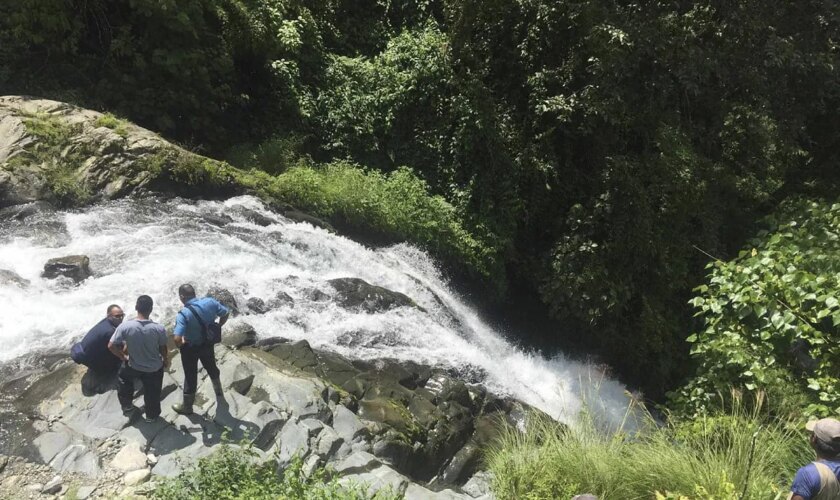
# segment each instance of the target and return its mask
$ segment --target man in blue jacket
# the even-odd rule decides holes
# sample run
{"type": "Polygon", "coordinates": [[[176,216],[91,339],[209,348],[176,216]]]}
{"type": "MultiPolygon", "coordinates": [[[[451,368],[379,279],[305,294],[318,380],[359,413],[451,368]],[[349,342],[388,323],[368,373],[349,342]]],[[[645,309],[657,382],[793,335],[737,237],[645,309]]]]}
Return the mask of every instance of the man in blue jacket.
{"type": "Polygon", "coordinates": [[[107,375],[116,373],[121,364],[121,360],[111,353],[108,348],[108,344],[115,330],[122,322],[125,316],[123,311],[118,305],[112,304],[107,307],[107,316],[99,322],[85,335],[81,341],[73,345],[71,349],[71,357],[75,363],[86,366],[98,375],[107,375]]]}
{"type": "Polygon", "coordinates": [[[207,336],[207,326],[219,319],[220,326],[226,322],[229,316],[229,310],[215,299],[211,297],[196,298],[196,292],[191,284],[183,284],[178,291],[180,300],[184,306],[177,315],[174,331],[174,342],[179,348],[185,375],[183,387],[183,403],[173,405],[173,410],[180,414],[188,415],[193,412],[193,405],[197,388],[197,378],[198,360],[202,365],[210,379],[217,397],[222,395],[222,388],[220,380],[220,372],[216,364],[213,342],[207,336]]]}

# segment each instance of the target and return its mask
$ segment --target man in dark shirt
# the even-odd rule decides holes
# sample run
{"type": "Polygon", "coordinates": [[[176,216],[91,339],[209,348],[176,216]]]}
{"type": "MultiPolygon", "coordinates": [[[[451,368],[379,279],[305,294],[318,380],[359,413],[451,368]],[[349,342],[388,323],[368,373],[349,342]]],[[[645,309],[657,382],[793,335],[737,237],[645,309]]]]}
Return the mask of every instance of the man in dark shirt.
{"type": "Polygon", "coordinates": [[[111,304],[107,309],[107,316],[93,327],[83,338],[80,342],[73,345],[71,349],[71,357],[76,364],[81,364],[100,375],[113,374],[120,368],[121,360],[109,351],[108,344],[117,326],[122,323],[124,316],[123,310],[117,305],[111,304]]]}

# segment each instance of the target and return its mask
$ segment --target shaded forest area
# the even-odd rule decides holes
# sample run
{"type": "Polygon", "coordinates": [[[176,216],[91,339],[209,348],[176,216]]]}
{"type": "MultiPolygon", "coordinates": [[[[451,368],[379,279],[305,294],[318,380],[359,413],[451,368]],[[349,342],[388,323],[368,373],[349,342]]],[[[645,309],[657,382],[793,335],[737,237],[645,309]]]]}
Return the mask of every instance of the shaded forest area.
{"type": "Polygon", "coordinates": [[[488,285],[500,302],[512,287],[536,292],[549,313],[586,337],[587,344],[602,353],[625,379],[657,399],[688,376],[688,335],[699,328],[692,316],[692,289],[703,282],[710,254],[728,260],[755,233],[757,222],[786,199],[803,195],[814,198],[838,193],[840,138],[840,4],[832,0],[623,2],[530,0],[5,0],[0,7],[0,93],[41,95],[116,113],[210,156],[276,175],[302,163],[316,165],[344,159],[368,171],[412,172],[453,207],[481,262],[454,262],[488,285]]]}

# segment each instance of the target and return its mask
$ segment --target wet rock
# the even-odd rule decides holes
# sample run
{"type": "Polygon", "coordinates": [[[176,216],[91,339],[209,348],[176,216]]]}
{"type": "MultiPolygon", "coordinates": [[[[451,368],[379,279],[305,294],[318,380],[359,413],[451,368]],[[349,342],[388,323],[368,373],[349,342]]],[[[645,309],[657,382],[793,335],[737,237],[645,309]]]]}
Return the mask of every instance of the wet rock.
{"type": "Polygon", "coordinates": [[[23,278],[16,273],[10,270],[0,269],[0,285],[14,285],[20,288],[26,288],[30,285],[30,281],[23,278]]]}
{"type": "Polygon", "coordinates": [[[250,297],[246,302],[246,307],[251,313],[256,314],[263,314],[269,311],[270,309],[261,298],[255,297],[250,297]]]}
{"type": "Polygon", "coordinates": [[[325,302],[329,300],[330,296],[321,290],[316,288],[312,288],[304,291],[304,292],[307,299],[314,302],[325,302]]]}
{"type": "Polygon", "coordinates": [[[9,459],[8,457],[4,455],[0,455],[0,473],[2,473],[5,469],[8,463],[9,459]]]}
{"type": "Polygon", "coordinates": [[[270,349],[270,348],[279,344],[292,342],[291,340],[283,337],[272,337],[268,338],[258,339],[254,346],[254,347],[266,350],[270,349]]]}
{"type": "Polygon", "coordinates": [[[202,217],[204,221],[210,224],[218,227],[222,227],[234,221],[232,218],[226,215],[219,215],[207,214],[202,217]]]}
{"type": "Polygon", "coordinates": [[[237,316],[239,313],[238,304],[233,294],[227,289],[219,287],[211,287],[207,292],[207,296],[215,299],[230,310],[232,316],[237,316]]]}
{"type": "Polygon", "coordinates": [[[337,291],[336,302],[343,307],[349,309],[359,309],[369,313],[377,313],[400,307],[419,307],[411,298],[399,292],[392,291],[382,287],[370,284],[359,278],[340,278],[327,281],[337,291]]]}
{"type": "Polygon", "coordinates": [[[226,345],[233,348],[238,348],[246,346],[255,345],[257,334],[253,327],[247,323],[238,321],[230,326],[225,325],[222,332],[222,344],[226,345]]]}
{"type": "Polygon", "coordinates": [[[278,291],[274,298],[269,301],[268,306],[271,309],[279,309],[285,307],[294,307],[295,302],[293,298],[284,291],[278,291]]]}
{"type": "Polygon", "coordinates": [[[326,230],[332,233],[336,232],[333,226],[321,219],[294,209],[282,210],[283,215],[287,218],[293,221],[307,223],[326,230]]]}
{"type": "Polygon", "coordinates": [[[319,365],[318,359],[307,340],[300,340],[289,343],[280,343],[270,348],[268,352],[274,356],[301,370],[314,373],[319,365]]]}
{"type": "Polygon", "coordinates": [[[264,215],[257,211],[243,207],[238,207],[237,212],[241,215],[248,221],[256,225],[264,227],[271,225],[275,223],[275,221],[269,217],[264,215]]]}
{"type": "Polygon", "coordinates": [[[373,454],[384,462],[398,469],[405,470],[417,470],[416,464],[413,463],[415,459],[422,461],[423,457],[416,453],[417,450],[406,440],[406,435],[393,430],[389,430],[383,436],[373,443],[372,450],[373,454]]]}
{"type": "Polygon", "coordinates": [[[42,277],[49,279],[54,279],[63,276],[69,278],[75,282],[79,283],[92,275],[89,266],[89,258],[84,255],[72,255],[68,256],[50,259],[44,266],[42,277]]]}
{"type": "Polygon", "coordinates": [[[0,220],[16,220],[21,221],[40,213],[48,213],[53,211],[54,207],[49,203],[45,201],[36,201],[34,202],[11,206],[1,209],[0,210],[0,220]]]}

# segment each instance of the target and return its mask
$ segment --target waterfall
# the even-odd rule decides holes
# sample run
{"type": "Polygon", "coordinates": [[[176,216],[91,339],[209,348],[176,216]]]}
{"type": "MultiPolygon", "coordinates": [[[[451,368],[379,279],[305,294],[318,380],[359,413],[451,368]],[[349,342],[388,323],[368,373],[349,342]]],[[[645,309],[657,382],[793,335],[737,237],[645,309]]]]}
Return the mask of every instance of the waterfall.
{"type": "Polygon", "coordinates": [[[39,348],[67,348],[103,316],[110,303],[120,304],[130,318],[137,295],[150,294],[156,303],[152,318],[170,327],[180,306],[176,290],[181,283],[193,283],[200,296],[212,286],[220,286],[232,292],[244,314],[232,320],[249,322],[262,338],[277,336],[307,340],[313,347],[364,360],[388,358],[439,366],[457,373],[469,382],[479,382],[497,394],[510,396],[541,409],[561,421],[573,423],[585,403],[599,421],[614,427],[625,417],[630,399],[622,384],[607,377],[599,367],[558,356],[550,358],[520,348],[487,325],[448,285],[428,254],[406,243],[376,250],[305,223],[294,222],[268,210],[257,198],[242,196],[221,202],[178,199],[123,199],[73,211],[43,211],[21,220],[0,220],[0,269],[11,270],[31,282],[25,287],[0,282],[0,363],[39,348]],[[422,309],[405,307],[374,313],[346,310],[325,297],[334,292],[326,280],[346,277],[358,278],[411,297],[422,309]],[[47,280],[39,277],[47,259],[74,254],[88,255],[94,276],[77,285],[61,280],[47,280]],[[245,312],[245,300],[255,296],[268,302],[281,291],[294,298],[294,306],[284,305],[260,315],[245,312]]]}

